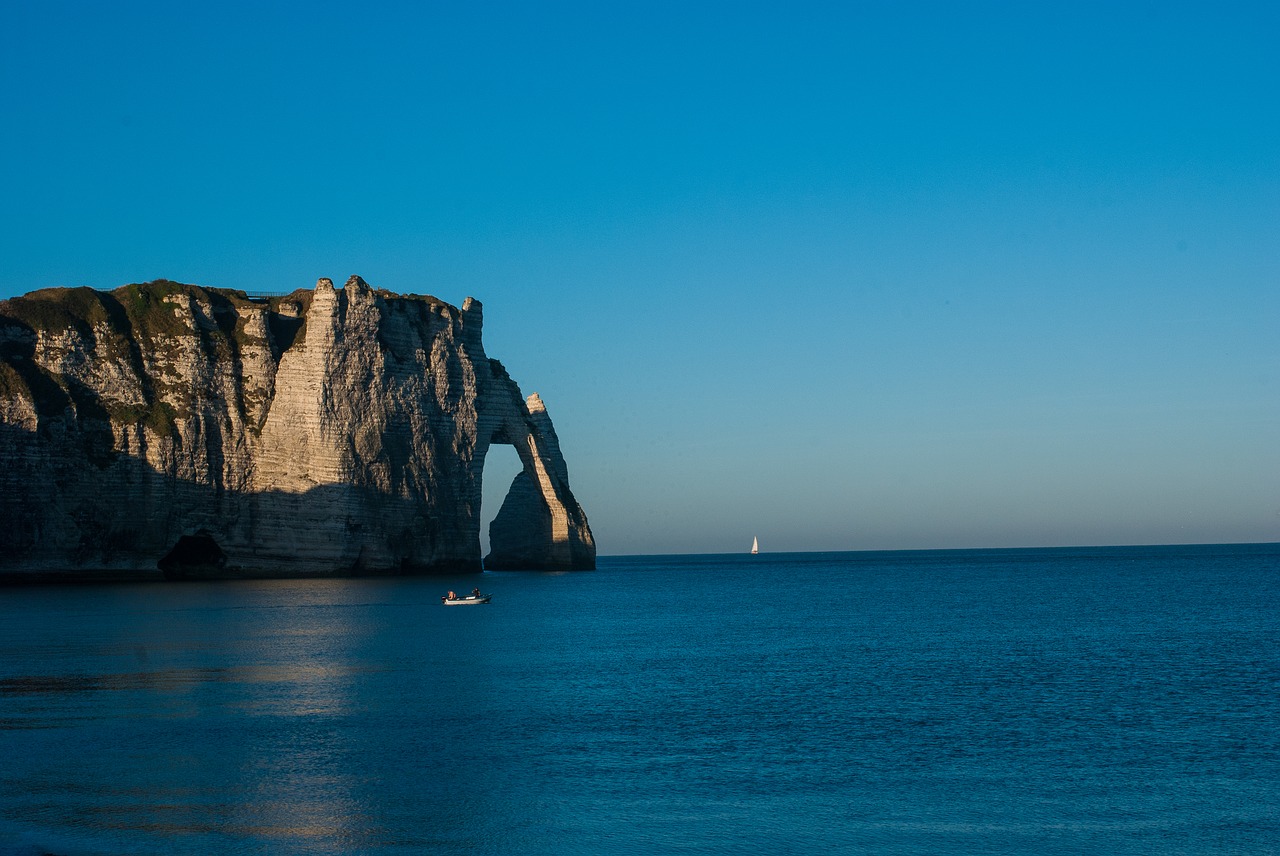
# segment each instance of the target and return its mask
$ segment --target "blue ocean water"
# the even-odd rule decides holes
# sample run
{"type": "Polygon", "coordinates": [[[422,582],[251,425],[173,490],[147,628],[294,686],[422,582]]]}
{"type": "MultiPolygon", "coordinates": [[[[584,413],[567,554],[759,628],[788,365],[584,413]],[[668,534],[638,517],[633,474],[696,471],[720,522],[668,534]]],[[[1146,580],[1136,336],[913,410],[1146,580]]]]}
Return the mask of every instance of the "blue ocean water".
{"type": "Polygon", "coordinates": [[[479,578],[240,582],[13,588],[0,591],[0,853],[127,854],[367,853],[500,854],[1259,854],[1280,852],[1280,545],[604,558],[594,574],[487,573],[479,578]],[[478,584],[495,595],[489,607],[444,608],[438,595],[478,584]]]}

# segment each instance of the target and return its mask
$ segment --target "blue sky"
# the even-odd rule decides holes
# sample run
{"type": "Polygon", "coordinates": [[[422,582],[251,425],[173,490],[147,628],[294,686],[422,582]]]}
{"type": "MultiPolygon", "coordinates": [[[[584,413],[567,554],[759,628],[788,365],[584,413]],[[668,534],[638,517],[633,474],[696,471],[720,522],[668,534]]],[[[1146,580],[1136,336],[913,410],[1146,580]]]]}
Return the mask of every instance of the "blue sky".
{"type": "MultiPolygon", "coordinates": [[[[805,550],[1280,540],[1280,156],[1280,15],[1273,4],[1181,4],[861,3],[221,4],[7,3],[0,12],[1,297],[55,285],[113,286],[161,277],[219,287],[284,290],[358,273],[378,287],[486,303],[486,346],[523,386],[544,396],[602,553],[739,551],[758,533],[764,550],[805,550]]],[[[509,479],[515,454],[491,461],[490,486],[509,479]]]]}

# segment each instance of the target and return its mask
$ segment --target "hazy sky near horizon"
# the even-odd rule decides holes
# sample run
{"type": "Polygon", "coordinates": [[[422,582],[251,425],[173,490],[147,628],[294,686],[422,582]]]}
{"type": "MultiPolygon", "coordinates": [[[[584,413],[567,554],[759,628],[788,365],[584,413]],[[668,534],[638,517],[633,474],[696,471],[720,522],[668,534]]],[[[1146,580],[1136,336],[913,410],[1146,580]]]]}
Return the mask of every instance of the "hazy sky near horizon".
{"type": "MultiPolygon", "coordinates": [[[[744,551],[755,534],[766,551],[1280,540],[1280,7],[1267,3],[399,3],[46,3],[6,3],[0,11],[1,141],[0,298],[63,284],[107,288],[161,277],[219,287],[283,291],[358,274],[379,288],[485,302],[486,350],[546,401],[602,554],[744,551]]],[[[500,448],[486,476],[506,487],[515,452],[500,448]]]]}

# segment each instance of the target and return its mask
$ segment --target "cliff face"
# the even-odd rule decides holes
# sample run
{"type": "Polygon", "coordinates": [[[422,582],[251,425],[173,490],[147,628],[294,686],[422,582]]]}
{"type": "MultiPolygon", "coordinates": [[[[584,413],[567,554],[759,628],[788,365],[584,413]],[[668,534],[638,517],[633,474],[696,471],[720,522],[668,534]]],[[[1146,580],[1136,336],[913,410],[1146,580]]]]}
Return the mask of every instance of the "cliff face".
{"type": "Polygon", "coordinates": [[[545,408],[535,394],[527,402],[501,365],[483,353],[481,304],[468,298],[461,310],[430,297],[391,295],[352,277],[342,290],[323,278],[314,289],[271,300],[248,298],[241,292],[160,282],[127,286],[108,293],[84,289],[49,289],[0,303],[0,576],[67,575],[269,576],[416,573],[480,570],[479,516],[483,462],[492,443],[513,444],[525,466],[491,531],[493,566],[539,569],[594,568],[595,547],[585,515],[569,490],[567,469],[545,408]]]}

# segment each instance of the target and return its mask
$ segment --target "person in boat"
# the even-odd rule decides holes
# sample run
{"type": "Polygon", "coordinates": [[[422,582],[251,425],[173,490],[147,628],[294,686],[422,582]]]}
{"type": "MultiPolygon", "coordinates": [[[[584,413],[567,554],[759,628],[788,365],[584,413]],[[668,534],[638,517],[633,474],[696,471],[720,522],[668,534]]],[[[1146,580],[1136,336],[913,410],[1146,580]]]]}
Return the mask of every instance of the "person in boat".
{"type": "Polygon", "coordinates": [[[471,593],[473,597],[480,597],[480,590],[478,587],[473,589],[472,593],[471,593]]]}
{"type": "Polygon", "coordinates": [[[457,599],[457,595],[454,591],[450,590],[447,595],[447,599],[452,600],[457,599]]]}

